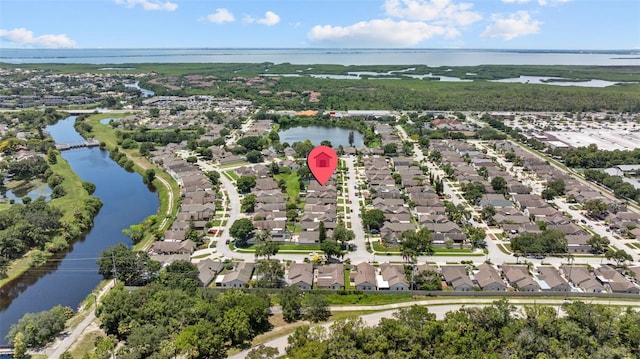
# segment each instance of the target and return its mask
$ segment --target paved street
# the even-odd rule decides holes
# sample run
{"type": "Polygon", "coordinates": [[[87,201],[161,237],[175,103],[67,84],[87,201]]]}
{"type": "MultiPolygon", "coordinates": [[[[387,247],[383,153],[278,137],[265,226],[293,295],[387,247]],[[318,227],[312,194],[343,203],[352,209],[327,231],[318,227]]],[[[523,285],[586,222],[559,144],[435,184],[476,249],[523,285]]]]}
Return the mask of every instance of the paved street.
{"type": "Polygon", "coordinates": [[[357,195],[358,191],[355,187],[358,187],[356,170],[355,167],[355,158],[351,156],[347,157],[342,157],[347,167],[348,178],[347,182],[348,194],[348,201],[351,202],[344,205],[351,209],[350,216],[351,228],[355,235],[354,243],[356,247],[356,251],[348,253],[347,257],[352,258],[352,263],[356,257],[357,259],[355,263],[366,261],[365,257],[372,261],[373,255],[367,251],[367,243],[361,217],[360,218],[361,204],[364,205],[362,197],[357,195]]]}
{"type": "MultiPolygon", "coordinates": [[[[403,262],[401,255],[372,254],[368,252],[365,234],[361,219],[358,215],[360,208],[359,203],[364,203],[354,186],[358,186],[354,156],[342,157],[347,168],[347,196],[345,206],[348,207],[345,219],[350,221],[355,237],[353,242],[356,246],[356,250],[348,253],[345,257],[350,259],[352,263],[368,262],[373,260],[389,262],[403,262]],[[354,209],[352,214],[349,209],[354,209]]],[[[225,257],[243,260],[255,260],[255,256],[251,253],[241,253],[231,250],[225,242],[232,239],[229,235],[229,228],[237,218],[241,218],[240,209],[240,197],[233,182],[224,175],[222,170],[208,163],[198,162],[205,172],[213,170],[221,173],[220,179],[222,187],[230,203],[229,215],[221,236],[217,237],[216,253],[225,257]]],[[[488,236],[486,240],[489,254],[485,256],[422,256],[418,258],[419,262],[434,262],[442,264],[464,260],[471,260],[477,264],[488,260],[497,264],[517,262],[517,260],[512,254],[504,253],[497,245],[503,241],[488,236]]],[[[455,205],[463,204],[471,213],[479,213],[461,197],[458,189],[453,186],[451,182],[444,181],[444,195],[455,205]]],[[[414,143],[414,158],[420,163],[427,166],[432,173],[441,178],[446,176],[440,167],[428,160],[417,143],[414,143]]],[[[613,245],[631,252],[626,246],[607,232],[603,226],[593,223],[586,217],[587,224],[592,224],[594,232],[610,238],[613,245]]],[[[539,264],[544,263],[558,266],[564,263],[568,263],[568,259],[559,257],[548,257],[541,260],[532,258],[520,259],[539,264]]],[[[589,264],[595,266],[599,265],[603,262],[602,258],[587,256],[580,256],[575,258],[575,263],[589,264]]],[[[276,259],[301,261],[310,256],[304,254],[279,253],[276,259]]],[[[585,217],[570,208],[566,204],[558,203],[562,210],[565,210],[580,219],[585,217]]],[[[404,140],[412,141],[401,126],[396,126],[399,136],[404,140]]],[[[474,225],[481,227],[489,234],[494,231],[485,224],[477,221],[474,225]]],[[[212,252],[211,248],[195,252],[194,256],[212,252]]],[[[252,121],[242,125],[242,131],[249,131],[252,121]]],[[[638,257],[637,250],[634,254],[634,262],[638,257]]],[[[235,168],[225,168],[225,172],[235,168]]]]}

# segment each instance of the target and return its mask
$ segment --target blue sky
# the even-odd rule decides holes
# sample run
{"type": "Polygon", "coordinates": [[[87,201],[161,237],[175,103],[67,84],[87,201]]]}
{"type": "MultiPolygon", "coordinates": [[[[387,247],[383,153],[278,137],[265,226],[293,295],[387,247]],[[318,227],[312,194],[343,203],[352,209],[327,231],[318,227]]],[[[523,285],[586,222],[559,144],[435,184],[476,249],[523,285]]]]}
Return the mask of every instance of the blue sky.
{"type": "Polygon", "coordinates": [[[281,48],[332,47],[465,48],[538,49],[640,49],[640,0],[333,0],[236,0],[232,1],[202,0],[1,0],[0,5],[0,48],[160,48],[183,47],[281,48]]]}

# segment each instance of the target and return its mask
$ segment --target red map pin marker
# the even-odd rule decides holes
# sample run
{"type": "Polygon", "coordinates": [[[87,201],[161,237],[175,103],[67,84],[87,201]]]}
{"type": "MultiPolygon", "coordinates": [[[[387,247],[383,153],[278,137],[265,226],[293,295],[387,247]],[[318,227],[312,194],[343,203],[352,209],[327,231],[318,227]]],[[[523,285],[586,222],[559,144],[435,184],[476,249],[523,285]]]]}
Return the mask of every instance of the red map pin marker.
{"type": "Polygon", "coordinates": [[[317,146],[309,154],[307,160],[308,166],[310,170],[319,183],[323,186],[329,180],[336,168],[338,163],[338,157],[334,150],[327,146],[317,146]]]}

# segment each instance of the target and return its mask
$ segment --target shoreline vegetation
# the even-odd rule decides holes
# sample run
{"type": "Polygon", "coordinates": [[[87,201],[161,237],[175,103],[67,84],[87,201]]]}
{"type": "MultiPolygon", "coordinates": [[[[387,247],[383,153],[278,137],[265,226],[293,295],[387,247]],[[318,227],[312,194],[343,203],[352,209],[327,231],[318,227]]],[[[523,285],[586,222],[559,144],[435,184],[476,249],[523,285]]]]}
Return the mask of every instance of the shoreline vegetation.
{"type": "Polygon", "coordinates": [[[90,194],[85,187],[87,182],[82,181],[72,169],[67,161],[56,151],[55,156],[57,160],[49,165],[53,175],[59,175],[62,179],[61,185],[66,193],[64,196],[52,199],[48,204],[62,211],[61,223],[62,233],[54,235],[45,245],[48,251],[42,251],[34,248],[30,250],[21,257],[11,262],[7,269],[5,278],[0,279],[0,288],[3,288],[19,278],[30,270],[45,265],[49,257],[60,255],[65,255],[68,248],[83,236],[93,227],[94,219],[102,206],[100,199],[90,194]],[[41,258],[43,252],[45,257],[41,258]]]}

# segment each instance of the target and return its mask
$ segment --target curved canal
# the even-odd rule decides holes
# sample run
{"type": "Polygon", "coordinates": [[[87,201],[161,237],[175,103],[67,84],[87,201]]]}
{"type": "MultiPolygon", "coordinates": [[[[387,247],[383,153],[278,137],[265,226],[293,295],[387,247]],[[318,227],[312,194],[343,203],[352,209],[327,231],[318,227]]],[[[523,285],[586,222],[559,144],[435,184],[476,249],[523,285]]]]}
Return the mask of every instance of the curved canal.
{"type": "MultiPolygon", "coordinates": [[[[122,233],[122,230],[140,222],[148,216],[156,213],[159,206],[159,201],[155,193],[150,191],[138,174],[127,172],[110,158],[108,152],[95,148],[64,151],[62,155],[81,179],[96,184],[95,195],[101,199],[103,206],[94,220],[94,226],[90,232],[72,245],[66,255],[52,260],[46,266],[30,270],[17,279],[0,289],[0,343],[6,344],[6,336],[11,325],[15,323],[26,313],[47,310],[58,304],[76,309],[80,303],[98,284],[103,278],[98,274],[96,260],[104,249],[122,242],[132,245],[130,239],[122,233]]],[[[46,128],[57,143],[77,143],[84,139],[72,128],[76,117],[70,117],[46,128]]]]}

